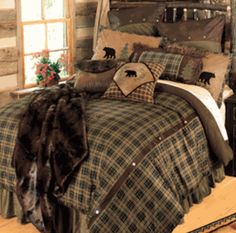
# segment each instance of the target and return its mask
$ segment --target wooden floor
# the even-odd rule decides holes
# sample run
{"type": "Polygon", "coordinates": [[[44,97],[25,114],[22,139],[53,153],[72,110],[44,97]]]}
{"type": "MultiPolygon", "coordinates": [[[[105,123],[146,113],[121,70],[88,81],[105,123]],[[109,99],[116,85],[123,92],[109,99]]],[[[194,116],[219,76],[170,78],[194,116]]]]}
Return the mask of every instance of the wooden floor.
{"type": "Polygon", "coordinates": [[[212,189],[212,194],[204,199],[202,203],[194,205],[191,209],[189,213],[185,215],[184,224],[179,225],[172,233],[185,233],[190,231],[214,221],[227,216],[231,214],[236,213],[236,178],[232,177],[227,177],[219,184],[217,184],[216,188],[212,189]]]}
{"type": "MultiPolygon", "coordinates": [[[[222,183],[217,184],[216,188],[212,190],[212,194],[204,199],[204,202],[198,205],[194,205],[189,213],[185,217],[185,223],[177,227],[172,233],[186,233],[192,230],[204,225],[208,223],[229,215],[236,212],[236,199],[235,195],[236,191],[236,178],[226,177],[222,183]]],[[[0,217],[0,233],[37,233],[38,231],[30,224],[22,225],[18,223],[15,218],[7,220],[0,217]]]]}

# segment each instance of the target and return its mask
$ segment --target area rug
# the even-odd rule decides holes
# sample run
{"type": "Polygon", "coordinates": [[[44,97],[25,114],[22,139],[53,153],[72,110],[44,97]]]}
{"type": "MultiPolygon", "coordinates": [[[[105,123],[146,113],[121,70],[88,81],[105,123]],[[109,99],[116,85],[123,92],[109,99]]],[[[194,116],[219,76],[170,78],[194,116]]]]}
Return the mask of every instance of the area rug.
{"type": "Polygon", "coordinates": [[[206,225],[189,232],[190,233],[236,233],[236,213],[235,213],[228,216],[215,221],[206,225]]]}

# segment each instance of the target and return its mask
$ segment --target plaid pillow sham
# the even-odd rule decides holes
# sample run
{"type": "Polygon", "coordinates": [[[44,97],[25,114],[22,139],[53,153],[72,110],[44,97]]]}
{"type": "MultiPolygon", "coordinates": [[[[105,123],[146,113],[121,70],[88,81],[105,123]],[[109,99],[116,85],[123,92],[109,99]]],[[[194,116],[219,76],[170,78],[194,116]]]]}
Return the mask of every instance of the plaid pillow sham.
{"type": "MultiPolygon", "coordinates": [[[[197,81],[202,71],[203,64],[201,58],[197,58],[185,55],[175,54],[160,52],[144,51],[140,56],[137,62],[165,64],[165,69],[161,76],[162,79],[173,80],[171,81],[176,81],[188,84],[196,84],[197,81]]],[[[134,55],[135,59],[138,57],[134,55]]]]}

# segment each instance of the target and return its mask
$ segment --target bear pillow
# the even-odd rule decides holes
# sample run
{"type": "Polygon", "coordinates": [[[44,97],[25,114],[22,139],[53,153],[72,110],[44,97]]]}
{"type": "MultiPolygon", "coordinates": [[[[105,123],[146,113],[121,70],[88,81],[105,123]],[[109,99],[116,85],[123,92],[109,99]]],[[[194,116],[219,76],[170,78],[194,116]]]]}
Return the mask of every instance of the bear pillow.
{"type": "Polygon", "coordinates": [[[129,58],[133,51],[133,45],[134,43],[138,43],[151,46],[152,47],[158,48],[162,39],[159,37],[146,36],[126,33],[125,33],[117,31],[113,31],[109,29],[105,29],[100,33],[97,45],[94,51],[94,54],[92,58],[93,60],[102,59],[116,59],[120,61],[129,61],[129,58]]]}
{"type": "Polygon", "coordinates": [[[129,100],[133,101],[140,102],[154,103],[154,92],[157,80],[165,69],[165,65],[161,64],[153,63],[146,63],[148,64],[140,63],[126,63],[119,68],[116,72],[114,76],[113,81],[102,97],[105,98],[123,100],[129,100]]]}

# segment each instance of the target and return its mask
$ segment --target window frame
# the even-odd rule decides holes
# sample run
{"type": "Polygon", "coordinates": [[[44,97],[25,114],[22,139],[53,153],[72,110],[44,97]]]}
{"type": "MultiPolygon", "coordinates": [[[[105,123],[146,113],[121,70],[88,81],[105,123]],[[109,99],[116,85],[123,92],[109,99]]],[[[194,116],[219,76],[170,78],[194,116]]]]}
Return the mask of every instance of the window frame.
{"type": "Polygon", "coordinates": [[[44,19],[44,1],[46,0],[41,0],[42,12],[42,20],[22,21],[21,14],[21,0],[16,0],[17,16],[17,46],[19,49],[18,70],[17,85],[17,89],[30,88],[38,85],[36,84],[25,84],[25,68],[24,59],[25,55],[30,55],[34,53],[24,53],[24,33],[23,29],[25,25],[45,24],[45,30],[46,34],[45,39],[46,50],[47,48],[47,24],[52,23],[62,23],[60,22],[66,23],[67,27],[67,33],[66,37],[67,43],[67,47],[61,49],[57,49],[49,50],[50,52],[63,51],[68,51],[68,73],[70,77],[74,72],[74,66],[71,64],[74,64],[75,52],[74,54],[75,48],[75,41],[74,39],[75,29],[74,0],[64,0],[65,14],[64,18],[52,19],[44,19]]]}

